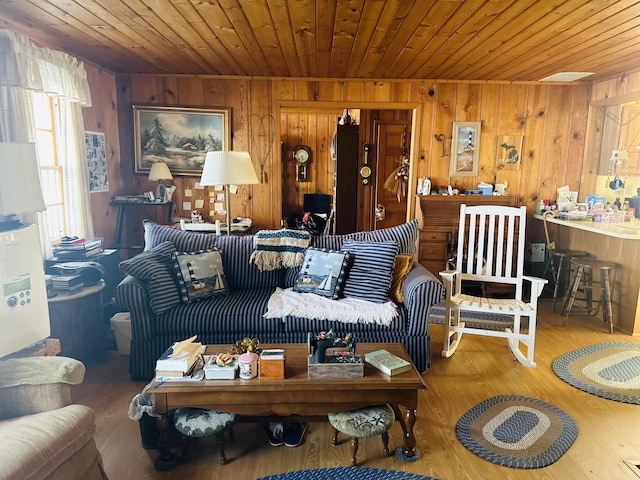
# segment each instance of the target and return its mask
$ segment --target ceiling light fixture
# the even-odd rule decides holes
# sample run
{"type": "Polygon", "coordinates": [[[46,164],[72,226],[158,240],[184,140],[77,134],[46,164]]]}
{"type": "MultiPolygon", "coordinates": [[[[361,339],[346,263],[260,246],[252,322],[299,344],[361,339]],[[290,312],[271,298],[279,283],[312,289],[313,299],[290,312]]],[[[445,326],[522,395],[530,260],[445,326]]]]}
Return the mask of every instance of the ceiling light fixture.
{"type": "Polygon", "coordinates": [[[594,74],[596,72],[561,72],[545,77],[538,81],[561,82],[568,82],[575,81],[594,74]]]}

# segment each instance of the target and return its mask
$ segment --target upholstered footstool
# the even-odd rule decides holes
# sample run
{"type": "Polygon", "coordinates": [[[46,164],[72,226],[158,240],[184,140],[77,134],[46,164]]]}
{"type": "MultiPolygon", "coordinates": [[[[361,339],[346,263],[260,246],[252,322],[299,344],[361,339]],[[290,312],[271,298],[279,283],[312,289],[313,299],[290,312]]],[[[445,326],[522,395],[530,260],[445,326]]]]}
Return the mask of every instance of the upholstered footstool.
{"type": "Polygon", "coordinates": [[[370,437],[381,435],[384,449],[384,454],[389,457],[389,450],[388,446],[389,436],[388,432],[395,420],[395,416],[393,408],[389,404],[384,404],[355,410],[337,413],[329,413],[328,418],[330,423],[334,429],[334,434],[331,442],[334,447],[338,442],[338,431],[351,437],[352,465],[356,465],[356,457],[358,448],[359,438],[370,437]]]}
{"type": "Polygon", "coordinates": [[[183,407],[176,410],[174,416],[174,425],[177,431],[182,434],[185,439],[189,437],[204,437],[216,435],[220,456],[220,464],[226,464],[224,432],[229,431],[230,437],[233,438],[233,432],[232,428],[235,422],[235,414],[198,408],[183,407]]]}

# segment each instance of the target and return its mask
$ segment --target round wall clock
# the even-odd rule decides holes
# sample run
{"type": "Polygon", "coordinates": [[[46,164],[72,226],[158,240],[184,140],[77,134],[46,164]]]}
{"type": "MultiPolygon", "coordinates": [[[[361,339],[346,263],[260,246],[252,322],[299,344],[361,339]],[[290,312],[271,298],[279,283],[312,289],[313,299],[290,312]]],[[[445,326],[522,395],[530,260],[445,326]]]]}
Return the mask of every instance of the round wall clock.
{"type": "Polygon", "coordinates": [[[311,152],[308,146],[300,145],[293,149],[293,160],[297,163],[301,165],[305,165],[310,161],[311,157],[311,152]]]}
{"type": "Polygon", "coordinates": [[[311,151],[308,146],[300,145],[295,147],[292,151],[293,160],[296,164],[296,181],[307,181],[308,174],[308,170],[307,166],[311,159],[311,151]]]}

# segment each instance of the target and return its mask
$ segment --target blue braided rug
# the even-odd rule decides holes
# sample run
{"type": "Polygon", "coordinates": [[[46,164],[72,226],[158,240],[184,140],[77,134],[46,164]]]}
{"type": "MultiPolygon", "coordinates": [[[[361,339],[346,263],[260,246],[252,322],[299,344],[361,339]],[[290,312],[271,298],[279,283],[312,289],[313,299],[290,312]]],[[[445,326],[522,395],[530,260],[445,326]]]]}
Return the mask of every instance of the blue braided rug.
{"type": "Polygon", "coordinates": [[[573,386],[588,393],[607,399],[625,403],[640,405],[640,345],[620,342],[607,342],[584,347],[563,355],[554,360],[552,364],[552,369],[559,378],[573,386]]]}
{"type": "Polygon", "coordinates": [[[564,412],[556,407],[539,400],[522,396],[504,395],[490,398],[476,405],[459,419],[456,425],[456,434],[460,442],[473,453],[492,463],[513,468],[532,469],[545,467],[557,461],[569,448],[577,438],[578,428],[574,421],[564,412]]]}
{"type": "Polygon", "coordinates": [[[328,468],[296,471],[277,474],[264,477],[257,480],[337,480],[341,479],[356,480],[437,480],[433,478],[405,472],[382,469],[377,469],[358,467],[338,467],[336,468],[328,468]]]}

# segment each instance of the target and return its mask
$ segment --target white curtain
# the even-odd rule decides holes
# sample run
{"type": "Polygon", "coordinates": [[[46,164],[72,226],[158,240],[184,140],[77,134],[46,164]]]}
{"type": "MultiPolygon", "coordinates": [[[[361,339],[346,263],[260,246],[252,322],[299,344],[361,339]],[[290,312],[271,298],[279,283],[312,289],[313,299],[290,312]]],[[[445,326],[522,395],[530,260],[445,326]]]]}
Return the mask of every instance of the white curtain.
{"type": "MultiPolygon", "coordinates": [[[[6,29],[0,29],[0,142],[35,142],[35,128],[33,116],[32,91],[41,92],[57,97],[61,106],[62,118],[58,154],[58,160],[63,169],[63,186],[65,194],[67,228],[77,235],[87,237],[93,236],[94,232],[90,209],[88,174],[84,140],[84,131],[81,106],[91,106],[90,91],[83,63],[68,54],[38,47],[25,36],[6,29]]],[[[47,246],[51,243],[45,236],[43,226],[44,216],[38,220],[43,237],[43,245],[47,246]]]]}

